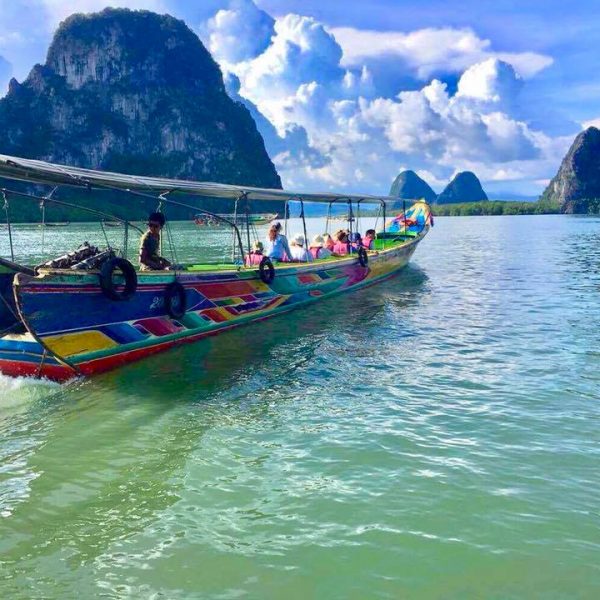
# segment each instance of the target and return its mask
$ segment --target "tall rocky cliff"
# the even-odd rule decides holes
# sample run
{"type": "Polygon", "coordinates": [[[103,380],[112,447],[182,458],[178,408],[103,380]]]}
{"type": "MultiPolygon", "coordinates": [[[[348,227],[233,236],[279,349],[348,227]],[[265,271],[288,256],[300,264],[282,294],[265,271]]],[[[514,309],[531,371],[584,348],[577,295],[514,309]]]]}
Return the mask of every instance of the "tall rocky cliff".
{"type": "Polygon", "coordinates": [[[474,202],[488,200],[487,196],[483,189],[479,180],[475,174],[469,171],[458,173],[437,198],[437,204],[443,204],[469,202],[474,202]]]}
{"type": "Polygon", "coordinates": [[[542,200],[560,204],[559,205],[563,213],[584,213],[591,209],[597,210],[598,199],[600,199],[600,130],[594,127],[590,127],[577,136],[562,162],[557,174],[551,181],[542,196],[542,200]]]}
{"type": "Polygon", "coordinates": [[[393,183],[390,190],[390,196],[396,197],[402,199],[412,199],[412,200],[424,198],[428,202],[434,202],[437,196],[433,189],[420,177],[413,170],[407,170],[401,172],[396,178],[393,183]]]}
{"type": "Polygon", "coordinates": [[[226,94],[221,71],[199,39],[182,21],[150,12],[121,9],[106,9],[98,14],[73,15],[60,25],[49,48],[45,65],[35,65],[23,84],[12,79],[7,97],[0,100],[0,153],[128,173],[233,183],[265,187],[281,187],[280,179],[265,149],[263,141],[248,110],[226,94]]]}

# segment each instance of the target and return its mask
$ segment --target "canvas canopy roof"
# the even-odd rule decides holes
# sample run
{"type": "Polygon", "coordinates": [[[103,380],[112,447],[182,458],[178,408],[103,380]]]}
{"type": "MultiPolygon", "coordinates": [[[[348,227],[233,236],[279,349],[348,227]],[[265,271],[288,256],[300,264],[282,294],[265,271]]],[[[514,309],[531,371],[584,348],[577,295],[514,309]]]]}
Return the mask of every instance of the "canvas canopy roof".
{"type": "Polygon", "coordinates": [[[308,193],[283,190],[214,183],[130,175],[55,164],[38,160],[20,158],[0,154],[0,177],[41,184],[54,185],[82,186],[100,189],[117,189],[160,194],[177,193],[214,198],[235,199],[245,195],[251,200],[274,201],[299,200],[324,203],[350,201],[354,202],[383,203],[398,202],[397,198],[385,196],[362,195],[326,192],[322,193],[308,193]]]}

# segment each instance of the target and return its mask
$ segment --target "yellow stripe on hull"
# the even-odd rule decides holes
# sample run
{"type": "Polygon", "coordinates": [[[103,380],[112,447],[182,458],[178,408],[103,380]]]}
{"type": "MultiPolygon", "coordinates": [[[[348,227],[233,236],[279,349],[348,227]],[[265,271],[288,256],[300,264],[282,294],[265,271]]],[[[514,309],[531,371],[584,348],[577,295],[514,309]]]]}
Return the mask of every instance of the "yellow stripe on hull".
{"type": "Polygon", "coordinates": [[[119,345],[100,331],[85,331],[46,337],[43,338],[44,344],[54,353],[65,358],[79,354],[84,353],[107,349],[119,345]]]}

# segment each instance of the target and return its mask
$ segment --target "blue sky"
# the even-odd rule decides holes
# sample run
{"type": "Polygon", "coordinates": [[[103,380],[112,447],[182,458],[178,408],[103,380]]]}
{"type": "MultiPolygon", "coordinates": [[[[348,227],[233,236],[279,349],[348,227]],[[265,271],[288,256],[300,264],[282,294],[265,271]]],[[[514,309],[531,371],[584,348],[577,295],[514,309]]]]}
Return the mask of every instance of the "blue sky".
{"type": "Polygon", "coordinates": [[[201,38],[221,65],[230,94],[247,105],[257,122],[270,153],[287,187],[316,190],[333,189],[385,193],[398,170],[413,168],[439,191],[456,171],[471,169],[479,175],[490,195],[515,194],[538,195],[555,172],[574,136],[586,125],[600,121],[600,81],[597,74],[600,33],[600,2],[585,0],[575,4],[555,1],[475,1],[311,0],[77,0],[0,0],[0,84],[5,91],[11,74],[23,81],[34,62],[42,62],[53,31],[60,21],[74,11],[97,11],[108,5],[150,9],[182,18],[201,38]]]}

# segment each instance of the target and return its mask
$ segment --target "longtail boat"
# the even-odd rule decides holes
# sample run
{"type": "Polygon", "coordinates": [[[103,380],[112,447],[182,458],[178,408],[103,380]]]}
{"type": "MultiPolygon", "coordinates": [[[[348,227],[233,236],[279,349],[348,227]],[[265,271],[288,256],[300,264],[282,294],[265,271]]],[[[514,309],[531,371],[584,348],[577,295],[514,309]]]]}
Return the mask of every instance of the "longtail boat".
{"type": "MultiPolygon", "coordinates": [[[[204,227],[228,227],[228,222],[237,220],[237,215],[233,214],[218,214],[217,218],[213,218],[202,213],[195,215],[194,222],[197,226],[204,227]]],[[[270,214],[250,214],[244,217],[244,221],[247,221],[249,224],[254,226],[267,224],[274,220],[278,217],[277,213],[272,213],[270,214]]]]}
{"type": "Polygon", "coordinates": [[[49,194],[40,200],[87,211],[103,221],[122,223],[124,239],[123,248],[100,248],[87,244],[58,258],[36,266],[16,263],[12,238],[19,232],[11,228],[8,206],[17,199],[41,199],[26,192],[3,188],[11,258],[0,258],[0,371],[4,375],[41,377],[59,381],[97,374],[185,343],[196,341],[243,324],[265,319],[314,302],[389,279],[406,265],[433,222],[428,204],[420,200],[400,215],[386,222],[386,205],[398,199],[363,195],[301,193],[252,187],[135,176],[84,169],[0,155],[0,177],[51,186],[74,186],[89,190],[118,190],[137,197],[156,199],[159,207],[187,207],[227,222],[232,228],[232,258],[229,264],[178,264],[172,270],[143,271],[127,260],[128,236],[142,232],[132,222],[94,209],[68,203],[49,194]],[[184,196],[227,199],[244,204],[248,215],[251,201],[300,202],[305,237],[304,202],[329,203],[346,203],[351,231],[362,203],[380,205],[383,226],[369,251],[360,246],[345,256],[325,258],[304,263],[276,263],[264,256],[259,265],[246,266],[251,247],[250,226],[245,231],[237,223],[178,200],[184,196]]]}

